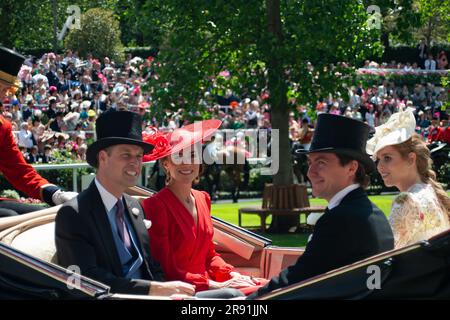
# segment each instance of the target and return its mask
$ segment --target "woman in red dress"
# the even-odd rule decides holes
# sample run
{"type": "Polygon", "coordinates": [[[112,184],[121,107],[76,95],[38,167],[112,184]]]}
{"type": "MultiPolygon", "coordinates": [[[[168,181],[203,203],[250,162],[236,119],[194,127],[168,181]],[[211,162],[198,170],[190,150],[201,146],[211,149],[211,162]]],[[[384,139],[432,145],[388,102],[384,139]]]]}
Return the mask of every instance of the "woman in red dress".
{"type": "Polygon", "coordinates": [[[251,293],[268,280],[262,279],[256,279],[242,275],[234,270],[233,266],[225,262],[215,250],[213,239],[214,230],[210,213],[211,204],[209,195],[205,192],[192,189],[193,182],[200,177],[200,161],[196,157],[196,153],[190,151],[194,144],[201,141],[210,136],[222,123],[218,120],[209,120],[186,126],[168,134],[155,133],[144,137],[144,140],[155,145],[155,149],[144,161],[160,159],[167,176],[166,187],[153,196],[143,201],[143,206],[146,218],[153,222],[149,232],[152,255],[160,262],[166,276],[167,280],[180,280],[196,285],[196,292],[210,289],[229,288],[237,288],[246,294],[251,293]]]}

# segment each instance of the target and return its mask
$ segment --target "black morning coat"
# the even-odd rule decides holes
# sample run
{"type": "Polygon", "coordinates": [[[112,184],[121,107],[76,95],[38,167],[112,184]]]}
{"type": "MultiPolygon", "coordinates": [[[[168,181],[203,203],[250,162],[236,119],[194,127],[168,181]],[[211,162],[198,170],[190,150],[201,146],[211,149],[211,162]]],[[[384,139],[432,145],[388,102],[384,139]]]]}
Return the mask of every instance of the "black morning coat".
{"type": "Polygon", "coordinates": [[[164,281],[163,272],[159,264],[151,257],[148,234],[144,222],[143,210],[138,201],[127,195],[124,195],[126,206],[126,213],[133,226],[140,245],[140,251],[144,260],[141,270],[145,280],[127,279],[122,276],[122,268],[105,207],[94,180],[88,189],[80,193],[77,197],[60,208],[56,217],[55,236],[58,264],[65,267],[76,265],[80,268],[81,274],[110,286],[113,293],[141,294],[148,295],[150,288],[150,280],[164,281]],[[139,214],[129,214],[133,212],[139,214]]]}
{"type": "Polygon", "coordinates": [[[299,257],[296,263],[283,270],[279,275],[272,278],[269,283],[247,298],[251,299],[279,288],[285,287],[363,259],[394,248],[394,237],[388,221],[383,212],[369,200],[366,193],[362,188],[358,188],[346,195],[338,206],[330,210],[326,210],[315,226],[312,238],[306,247],[303,255],[299,257]]]}

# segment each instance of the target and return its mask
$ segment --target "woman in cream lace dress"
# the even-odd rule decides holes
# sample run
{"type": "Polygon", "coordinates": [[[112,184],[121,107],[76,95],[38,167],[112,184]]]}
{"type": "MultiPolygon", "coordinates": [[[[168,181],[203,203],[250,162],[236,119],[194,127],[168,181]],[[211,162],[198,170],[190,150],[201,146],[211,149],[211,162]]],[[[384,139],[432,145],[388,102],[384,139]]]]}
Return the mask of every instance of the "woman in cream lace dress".
{"type": "Polygon", "coordinates": [[[368,153],[372,154],[377,161],[377,168],[383,179],[386,186],[395,186],[400,190],[400,194],[394,199],[389,219],[395,238],[395,247],[398,248],[427,239],[450,228],[449,218],[450,200],[443,188],[436,180],[436,175],[431,168],[432,162],[428,148],[420,136],[415,133],[416,122],[414,116],[410,110],[393,114],[387,123],[376,128],[376,132],[373,138],[368,141],[367,148],[368,153]]]}

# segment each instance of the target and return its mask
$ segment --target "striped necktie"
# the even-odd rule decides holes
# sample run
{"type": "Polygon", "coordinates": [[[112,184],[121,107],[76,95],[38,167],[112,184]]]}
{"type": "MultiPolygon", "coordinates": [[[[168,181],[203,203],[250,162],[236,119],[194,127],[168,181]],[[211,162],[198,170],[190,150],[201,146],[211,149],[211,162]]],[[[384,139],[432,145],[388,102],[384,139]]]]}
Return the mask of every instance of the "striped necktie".
{"type": "Polygon", "coordinates": [[[125,222],[124,211],[124,206],[122,200],[119,199],[116,204],[116,222],[119,235],[124,244],[127,249],[131,252],[132,247],[131,246],[131,242],[129,233],[125,222]]]}

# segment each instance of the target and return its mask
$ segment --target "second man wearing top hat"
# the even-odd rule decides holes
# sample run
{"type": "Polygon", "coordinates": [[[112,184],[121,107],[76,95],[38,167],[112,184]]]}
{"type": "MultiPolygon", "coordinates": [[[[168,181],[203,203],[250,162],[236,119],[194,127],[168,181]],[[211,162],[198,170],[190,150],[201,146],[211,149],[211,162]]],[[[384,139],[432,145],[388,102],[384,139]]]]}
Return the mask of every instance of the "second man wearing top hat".
{"type": "Polygon", "coordinates": [[[307,153],[309,166],[308,175],[311,182],[313,195],[328,200],[328,205],[326,211],[316,224],[311,240],[307,244],[304,254],[300,256],[295,264],[287,268],[249,298],[253,298],[344,266],[385,251],[393,249],[394,245],[392,230],[383,212],[370,201],[364,189],[368,182],[367,173],[374,170],[374,164],[365,150],[369,127],[362,122],[341,116],[326,114],[321,114],[318,118],[317,128],[310,149],[307,153]]]}

